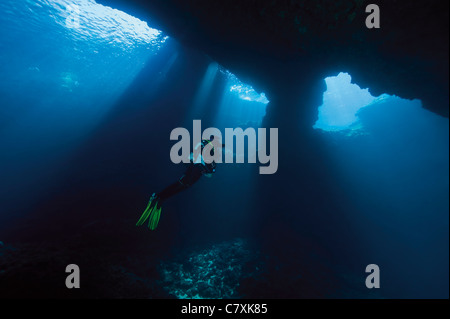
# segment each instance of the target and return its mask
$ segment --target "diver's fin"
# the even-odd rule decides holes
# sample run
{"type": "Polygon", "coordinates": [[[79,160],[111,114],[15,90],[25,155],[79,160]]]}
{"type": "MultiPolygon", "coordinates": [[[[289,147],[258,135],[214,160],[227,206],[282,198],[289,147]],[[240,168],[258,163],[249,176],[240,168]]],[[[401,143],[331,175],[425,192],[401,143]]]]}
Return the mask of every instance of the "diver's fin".
{"type": "Polygon", "coordinates": [[[151,212],[154,208],[154,206],[150,206],[150,204],[142,214],[140,218],[136,224],[136,226],[141,226],[148,218],[151,212]]]}
{"type": "Polygon", "coordinates": [[[136,226],[141,226],[148,218],[151,212],[154,208],[154,206],[150,206],[150,204],[142,214],[140,218],[136,224],[136,226]]]}
{"type": "Polygon", "coordinates": [[[153,210],[151,211],[149,219],[148,227],[152,230],[156,229],[157,226],[160,218],[162,208],[159,206],[157,201],[156,203],[153,210]]]}
{"type": "Polygon", "coordinates": [[[136,224],[136,226],[141,226],[148,218],[156,206],[158,200],[154,193],[149,201],[147,206],[145,210],[142,214],[140,218],[136,224]]]}

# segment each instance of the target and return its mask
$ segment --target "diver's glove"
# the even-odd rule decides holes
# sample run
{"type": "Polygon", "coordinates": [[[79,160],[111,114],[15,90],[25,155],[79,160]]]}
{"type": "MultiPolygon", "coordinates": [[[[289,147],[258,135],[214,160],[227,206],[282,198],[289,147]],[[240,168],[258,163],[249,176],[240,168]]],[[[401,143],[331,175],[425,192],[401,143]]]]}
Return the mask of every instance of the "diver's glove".
{"type": "Polygon", "coordinates": [[[161,212],[161,207],[159,204],[159,197],[154,192],[145,210],[136,224],[136,226],[140,226],[143,225],[146,220],[149,219],[148,226],[151,230],[155,230],[157,226],[160,218],[161,212]]]}

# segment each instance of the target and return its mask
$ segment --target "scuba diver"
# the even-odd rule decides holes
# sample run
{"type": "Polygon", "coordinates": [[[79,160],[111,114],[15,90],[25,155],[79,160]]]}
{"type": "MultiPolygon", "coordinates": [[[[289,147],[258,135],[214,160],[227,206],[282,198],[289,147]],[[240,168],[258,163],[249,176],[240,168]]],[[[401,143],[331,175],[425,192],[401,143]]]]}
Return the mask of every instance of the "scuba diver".
{"type": "MultiPolygon", "coordinates": [[[[214,157],[214,144],[211,142],[214,138],[210,140],[203,139],[194,149],[194,153],[190,153],[190,162],[183,176],[176,182],[170,185],[160,192],[158,193],[153,193],[145,210],[136,224],[136,226],[141,226],[149,218],[148,227],[152,230],[156,229],[160,218],[162,206],[161,206],[164,201],[170,197],[188,188],[198,181],[202,176],[211,177],[214,172],[215,174],[216,163],[213,161],[206,163],[202,157],[203,149],[208,145],[210,145],[210,155],[214,157]]],[[[219,144],[224,148],[225,144],[219,144]]]]}

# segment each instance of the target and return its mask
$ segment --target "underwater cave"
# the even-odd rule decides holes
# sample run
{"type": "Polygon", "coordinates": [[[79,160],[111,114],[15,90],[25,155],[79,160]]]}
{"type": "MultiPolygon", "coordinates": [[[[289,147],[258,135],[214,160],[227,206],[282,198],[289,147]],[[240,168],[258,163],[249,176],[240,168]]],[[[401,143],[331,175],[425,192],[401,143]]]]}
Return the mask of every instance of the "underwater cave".
{"type": "Polygon", "coordinates": [[[381,11],[381,28],[369,30],[365,25],[367,0],[280,1],[138,0],[7,0],[0,3],[0,58],[2,62],[0,90],[1,203],[0,222],[0,294],[1,298],[214,298],[357,298],[448,298],[449,240],[449,195],[448,2],[441,0],[418,1],[376,1],[381,11]],[[194,120],[201,119],[203,128],[278,128],[278,171],[264,176],[253,163],[218,164],[212,179],[205,178],[164,203],[157,229],[135,226],[151,194],[178,180],[185,170],[170,161],[171,131],[178,127],[190,128],[194,120]],[[82,289],[68,290],[64,285],[66,264],[76,263],[82,271],[82,289]],[[367,289],[365,266],[375,263],[381,268],[382,289],[367,289]]]}

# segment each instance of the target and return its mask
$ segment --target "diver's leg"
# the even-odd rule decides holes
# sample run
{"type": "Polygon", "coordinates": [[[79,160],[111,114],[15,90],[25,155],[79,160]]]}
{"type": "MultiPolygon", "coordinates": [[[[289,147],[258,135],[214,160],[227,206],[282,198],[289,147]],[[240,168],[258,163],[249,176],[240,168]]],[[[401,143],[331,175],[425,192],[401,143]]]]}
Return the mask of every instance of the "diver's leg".
{"type": "Polygon", "coordinates": [[[136,225],[138,226],[142,225],[148,218],[149,222],[148,225],[151,230],[154,230],[157,226],[160,218],[161,212],[161,205],[164,200],[172,196],[189,187],[189,185],[182,183],[183,176],[180,180],[168,186],[164,190],[157,194],[153,194],[144,212],[141,216],[136,225]]]}
{"type": "Polygon", "coordinates": [[[180,182],[181,178],[180,180],[170,185],[164,189],[164,190],[157,194],[157,196],[161,202],[187,188],[189,186],[187,186],[180,182]]]}
{"type": "Polygon", "coordinates": [[[186,174],[181,177],[180,180],[168,186],[164,190],[157,194],[153,194],[144,212],[141,216],[136,225],[138,226],[142,225],[148,218],[149,222],[148,225],[151,230],[154,230],[157,226],[160,218],[161,210],[161,203],[166,199],[186,189],[199,180],[202,174],[200,169],[191,165],[186,172],[186,174]]]}
{"type": "Polygon", "coordinates": [[[157,195],[159,199],[160,203],[166,199],[177,194],[178,193],[188,188],[198,181],[202,175],[200,168],[195,165],[190,165],[185,174],[176,182],[172,184],[167,187],[157,195]]]}

